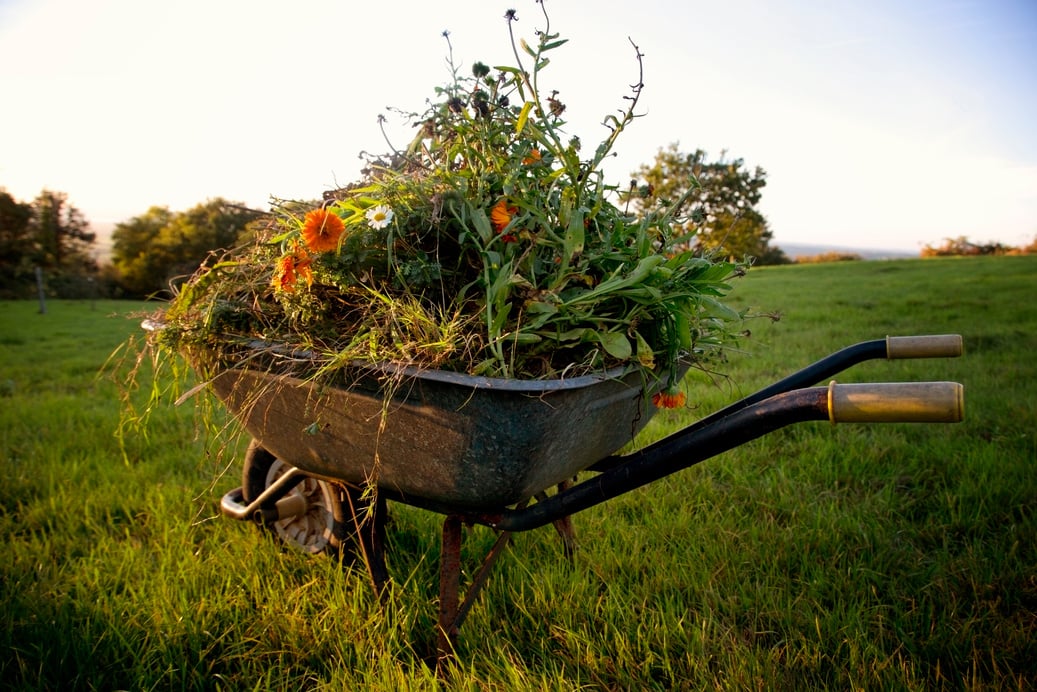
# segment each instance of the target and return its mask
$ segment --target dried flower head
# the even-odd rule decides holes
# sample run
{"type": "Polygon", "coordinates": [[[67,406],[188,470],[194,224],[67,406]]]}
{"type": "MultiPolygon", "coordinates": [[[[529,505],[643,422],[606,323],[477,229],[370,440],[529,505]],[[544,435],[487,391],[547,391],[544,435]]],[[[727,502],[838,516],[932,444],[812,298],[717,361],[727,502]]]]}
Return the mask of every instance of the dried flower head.
{"type": "Polygon", "coordinates": [[[556,98],[558,91],[553,91],[551,95],[547,98],[550,111],[555,117],[560,117],[566,108],[565,104],[556,98]]]}

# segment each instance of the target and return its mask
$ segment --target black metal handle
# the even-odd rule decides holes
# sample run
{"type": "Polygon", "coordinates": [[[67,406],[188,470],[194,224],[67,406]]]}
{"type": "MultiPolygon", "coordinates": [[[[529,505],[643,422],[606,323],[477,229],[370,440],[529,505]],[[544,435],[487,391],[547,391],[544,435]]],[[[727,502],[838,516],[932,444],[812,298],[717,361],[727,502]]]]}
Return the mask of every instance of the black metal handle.
{"type": "Polygon", "coordinates": [[[609,457],[616,462],[607,470],[545,500],[521,509],[473,516],[470,520],[506,531],[525,531],[543,526],[561,517],[568,516],[628,492],[793,423],[811,420],[828,420],[828,390],[822,386],[782,393],[748,406],[706,426],[686,428],[648,447],[625,456],[609,457]]]}
{"type": "Polygon", "coordinates": [[[610,457],[611,463],[601,474],[526,508],[476,516],[472,520],[505,531],[524,531],[543,526],[559,518],[573,514],[638,488],[791,424],[814,420],[829,420],[833,422],[957,422],[963,419],[963,387],[953,382],[920,383],[838,384],[833,382],[827,387],[810,387],[781,393],[744,407],[706,425],[685,428],[645,448],[627,455],[610,457]]]}
{"type": "MultiPolygon", "coordinates": [[[[842,349],[776,382],[701,419],[685,428],[686,432],[709,426],[738,411],[776,395],[815,385],[864,361],[878,359],[933,357],[949,357],[961,354],[961,335],[935,335],[928,336],[890,337],[862,342],[842,349]]],[[[610,456],[594,464],[588,470],[602,472],[616,465],[622,457],[610,456]]]]}

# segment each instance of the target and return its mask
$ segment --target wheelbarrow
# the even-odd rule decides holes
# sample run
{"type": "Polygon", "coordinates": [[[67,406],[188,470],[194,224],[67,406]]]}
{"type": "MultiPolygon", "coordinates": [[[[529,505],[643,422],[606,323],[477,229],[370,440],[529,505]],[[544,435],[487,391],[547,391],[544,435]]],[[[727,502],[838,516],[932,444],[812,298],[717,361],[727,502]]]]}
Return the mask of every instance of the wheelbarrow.
{"type": "Polygon", "coordinates": [[[221,511],[229,517],[256,522],[281,541],[314,553],[348,553],[364,561],[375,595],[382,597],[390,580],[385,559],[385,524],[388,500],[443,514],[437,653],[440,662],[452,657],[461,625],[512,534],[554,524],[569,554],[576,547],[569,517],[786,426],[803,421],[860,422],[956,422],[964,419],[963,386],[953,382],[887,383],[814,385],[865,360],[960,356],[963,342],[958,334],[882,338],[849,346],[642,449],[617,455],[657,412],[642,374],[620,370],[551,381],[504,380],[406,368],[360,368],[348,388],[318,388],[305,380],[242,366],[225,370],[211,381],[212,389],[253,438],[244,460],[243,485],[222,497],[221,511]],[[463,526],[483,525],[500,533],[461,597],[461,545],[463,526]],[[387,378],[398,384],[388,397],[383,387],[387,378]]]}

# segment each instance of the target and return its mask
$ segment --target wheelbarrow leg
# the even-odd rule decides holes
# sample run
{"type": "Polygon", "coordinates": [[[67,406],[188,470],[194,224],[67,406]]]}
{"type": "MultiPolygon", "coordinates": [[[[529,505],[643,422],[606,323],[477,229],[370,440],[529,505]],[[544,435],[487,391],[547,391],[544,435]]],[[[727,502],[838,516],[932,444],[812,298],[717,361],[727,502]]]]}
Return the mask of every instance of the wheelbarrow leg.
{"type": "Polygon", "coordinates": [[[460,554],[462,538],[462,521],[459,516],[451,515],[444,520],[442,539],[442,550],[440,560],[440,581],[437,649],[437,670],[442,670],[445,664],[451,660],[455,650],[459,624],[457,620],[459,605],[460,573],[460,554]]]}
{"type": "Polygon", "coordinates": [[[388,594],[388,586],[390,579],[385,560],[385,527],[387,508],[385,499],[375,491],[374,501],[365,496],[365,491],[347,486],[344,493],[357,540],[372,586],[376,598],[383,602],[388,594]]]}
{"type": "Polygon", "coordinates": [[[460,600],[460,552],[463,539],[463,521],[460,517],[448,516],[444,522],[442,555],[440,565],[440,600],[437,651],[437,668],[442,671],[445,664],[453,659],[459,630],[486,583],[493,566],[510,542],[511,532],[501,532],[466,590],[464,600],[460,600]]]}

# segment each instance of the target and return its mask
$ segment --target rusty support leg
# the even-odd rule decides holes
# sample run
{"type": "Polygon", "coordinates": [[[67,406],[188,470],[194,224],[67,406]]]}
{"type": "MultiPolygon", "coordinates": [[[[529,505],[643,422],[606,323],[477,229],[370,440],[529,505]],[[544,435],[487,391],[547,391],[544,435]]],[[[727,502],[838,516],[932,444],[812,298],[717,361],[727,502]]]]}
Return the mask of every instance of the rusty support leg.
{"type": "Polygon", "coordinates": [[[473,606],[486,582],[492,568],[498,558],[510,542],[511,534],[507,532],[501,532],[491,550],[487,554],[479,570],[466,591],[465,597],[459,608],[454,621],[454,629],[455,633],[459,630],[472,606],[473,606]]]}
{"type": "Polygon", "coordinates": [[[463,526],[460,517],[448,516],[444,523],[442,552],[440,566],[440,597],[437,654],[437,668],[451,660],[455,651],[459,630],[486,583],[493,566],[510,542],[511,534],[506,532],[500,534],[467,588],[463,602],[460,597],[460,556],[463,526]]]}
{"type": "Polygon", "coordinates": [[[442,551],[440,559],[440,581],[437,656],[437,668],[441,668],[453,655],[456,647],[460,581],[460,555],[463,529],[461,518],[455,515],[449,515],[444,521],[442,540],[442,551]]]}

